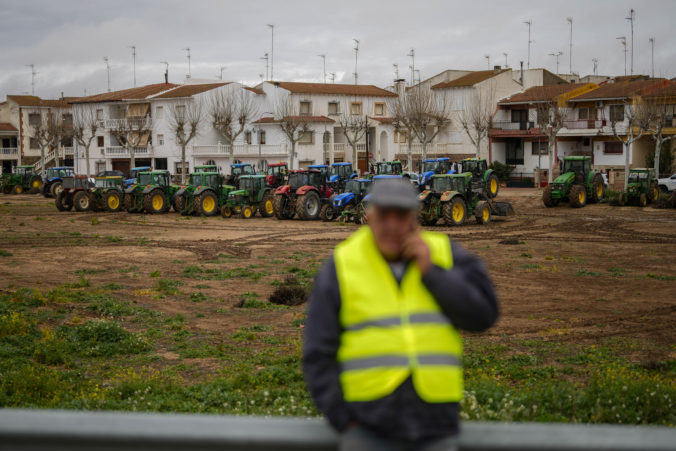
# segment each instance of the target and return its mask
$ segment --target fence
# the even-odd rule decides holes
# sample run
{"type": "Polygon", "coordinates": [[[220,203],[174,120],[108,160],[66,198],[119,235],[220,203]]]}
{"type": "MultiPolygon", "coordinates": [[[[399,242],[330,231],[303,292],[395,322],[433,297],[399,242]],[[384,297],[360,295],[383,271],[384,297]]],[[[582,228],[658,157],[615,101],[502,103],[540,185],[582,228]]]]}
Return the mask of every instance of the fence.
{"type": "MultiPolygon", "coordinates": [[[[1,409],[0,414],[0,450],[7,451],[115,450],[130,449],[137,451],[156,450],[224,451],[301,450],[337,450],[337,435],[320,419],[244,417],[209,415],[155,414],[46,410],[1,409]]],[[[609,450],[620,451],[636,450],[657,451],[673,450],[676,443],[676,429],[668,427],[514,423],[464,422],[459,440],[460,451],[517,451],[546,450],[555,451],[609,450]]]]}
{"type": "Polygon", "coordinates": [[[256,157],[260,154],[262,156],[285,156],[289,154],[286,145],[280,144],[236,144],[233,146],[219,143],[212,145],[198,145],[192,146],[192,152],[193,156],[229,157],[230,156],[241,156],[256,157]]]}

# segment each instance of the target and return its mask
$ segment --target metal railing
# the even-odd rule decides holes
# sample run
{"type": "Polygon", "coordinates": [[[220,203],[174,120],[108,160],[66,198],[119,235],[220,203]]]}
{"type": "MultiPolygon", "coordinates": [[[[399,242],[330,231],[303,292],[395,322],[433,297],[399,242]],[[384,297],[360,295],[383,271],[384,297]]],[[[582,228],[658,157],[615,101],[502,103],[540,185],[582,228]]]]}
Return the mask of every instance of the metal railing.
{"type": "Polygon", "coordinates": [[[243,156],[247,156],[251,157],[258,156],[260,151],[261,156],[284,156],[288,155],[288,150],[286,144],[242,144],[228,145],[219,143],[212,145],[196,145],[192,146],[192,154],[195,156],[212,156],[216,157],[243,156]]]}
{"type": "MultiPolygon", "coordinates": [[[[71,411],[45,410],[1,409],[0,414],[0,447],[3,451],[26,450],[105,450],[132,449],[136,451],[157,450],[222,450],[226,451],[241,450],[337,450],[338,437],[323,420],[282,417],[272,418],[235,416],[71,411]]],[[[463,422],[458,446],[461,451],[517,451],[551,450],[562,451],[602,450],[626,451],[631,450],[664,451],[673,449],[676,442],[676,429],[665,427],[529,423],[463,422]]]]}
{"type": "Polygon", "coordinates": [[[598,129],[606,126],[606,120],[570,120],[568,121],[563,121],[563,127],[570,129],[598,129]]]}
{"type": "Polygon", "coordinates": [[[16,147],[2,147],[4,148],[0,148],[0,157],[16,157],[18,154],[18,148],[16,147]]]}
{"type": "MultiPolygon", "coordinates": [[[[122,146],[108,146],[104,148],[104,156],[113,157],[129,157],[130,155],[128,149],[122,146]]],[[[151,155],[153,152],[152,146],[148,145],[147,147],[138,147],[134,148],[134,155],[142,155],[144,156],[151,155]]]]}
{"type": "Polygon", "coordinates": [[[135,126],[141,126],[146,129],[152,127],[152,119],[149,117],[140,118],[142,117],[135,118],[131,117],[132,118],[128,118],[106,119],[99,122],[104,124],[104,128],[113,129],[120,127],[127,127],[128,125],[135,126]]]}
{"type": "Polygon", "coordinates": [[[491,123],[491,129],[502,130],[529,130],[535,128],[535,123],[532,121],[517,122],[507,121],[495,121],[491,123]]]}
{"type": "MultiPolygon", "coordinates": [[[[443,142],[441,143],[431,143],[426,145],[426,153],[429,155],[434,155],[456,153],[464,147],[462,142],[455,143],[449,142],[443,142]]],[[[411,143],[411,151],[413,155],[422,155],[422,149],[423,147],[421,143],[411,143]]],[[[398,143],[397,153],[402,154],[407,154],[409,147],[407,143],[398,143]]]]}

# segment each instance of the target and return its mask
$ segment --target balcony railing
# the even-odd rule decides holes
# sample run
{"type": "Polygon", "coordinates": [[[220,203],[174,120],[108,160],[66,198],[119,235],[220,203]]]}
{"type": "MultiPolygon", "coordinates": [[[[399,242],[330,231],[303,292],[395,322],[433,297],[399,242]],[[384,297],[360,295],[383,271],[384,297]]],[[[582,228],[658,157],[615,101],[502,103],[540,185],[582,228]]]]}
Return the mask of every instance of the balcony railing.
{"type": "Polygon", "coordinates": [[[18,148],[16,147],[2,147],[4,148],[0,148],[0,157],[8,158],[13,158],[17,156],[18,156],[18,148]]]}
{"type": "Polygon", "coordinates": [[[564,127],[570,129],[598,129],[606,126],[606,120],[604,119],[602,120],[576,120],[564,121],[563,124],[564,127]]]}
{"type": "Polygon", "coordinates": [[[532,121],[523,122],[501,121],[495,121],[491,123],[492,129],[503,130],[529,130],[535,128],[535,123],[532,121]]]}
{"type": "Polygon", "coordinates": [[[129,118],[107,119],[99,122],[103,122],[105,128],[110,129],[115,129],[121,127],[126,127],[128,126],[136,128],[136,127],[149,128],[152,126],[152,119],[149,117],[141,118],[129,118]]]}
{"type": "Polygon", "coordinates": [[[192,146],[192,153],[194,156],[211,157],[227,157],[231,156],[244,157],[257,157],[260,151],[260,156],[284,156],[288,155],[288,149],[286,145],[282,144],[252,144],[235,144],[234,146],[222,144],[216,144],[214,145],[198,145],[192,146]]]}
{"type": "MultiPolygon", "coordinates": [[[[427,154],[442,154],[463,153],[463,143],[433,143],[427,144],[426,149],[427,154]]],[[[422,155],[422,143],[411,143],[411,150],[413,155],[422,155]]],[[[397,154],[407,154],[409,147],[407,143],[398,143],[397,154]]]]}
{"type": "MultiPolygon", "coordinates": [[[[104,156],[111,157],[130,157],[129,150],[122,146],[109,146],[104,148],[104,156]]],[[[150,145],[146,147],[138,147],[134,148],[134,152],[135,156],[149,156],[153,154],[153,149],[150,145]]]]}

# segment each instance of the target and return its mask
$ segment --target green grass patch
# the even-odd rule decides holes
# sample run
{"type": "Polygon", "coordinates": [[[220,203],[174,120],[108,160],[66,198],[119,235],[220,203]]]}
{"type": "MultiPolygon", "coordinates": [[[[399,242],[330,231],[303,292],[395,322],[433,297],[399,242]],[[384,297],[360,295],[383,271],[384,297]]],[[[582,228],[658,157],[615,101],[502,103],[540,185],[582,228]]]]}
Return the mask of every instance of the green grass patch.
{"type": "Polygon", "coordinates": [[[676,276],[665,275],[661,275],[652,273],[648,273],[645,278],[652,279],[666,281],[672,281],[676,280],[676,276]]]}
{"type": "Polygon", "coordinates": [[[11,252],[1,249],[0,250],[0,257],[11,257],[13,254],[11,252]]]}
{"type": "Polygon", "coordinates": [[[602,275],[602,273],[601,272],[593,271],[582,270],[578,270],[575,274],[575,276],[582,276],[597,277],[602,275]]]}

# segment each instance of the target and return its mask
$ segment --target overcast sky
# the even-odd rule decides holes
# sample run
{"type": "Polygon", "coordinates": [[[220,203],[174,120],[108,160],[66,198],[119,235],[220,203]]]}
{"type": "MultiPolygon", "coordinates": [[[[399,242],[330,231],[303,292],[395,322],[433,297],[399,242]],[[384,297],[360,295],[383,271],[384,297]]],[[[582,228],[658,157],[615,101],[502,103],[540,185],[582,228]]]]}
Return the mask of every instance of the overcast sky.
{"type": "Polygon", "coordinates": [[[360,83],[388,86],[394,77],[393,64],[398,64],[401,78],[410,78],[410,49],[415,47],[415,65],[424,79],[446,69],[482,70],[488,66],[484,55],[490,55],[490,65],[504,65],[507,52],[509,66],[516,68],[527,59],[528,28],[523,21],[532,20],[531,67],[543,67],[555,71],[555,58],[549,53],[562,51],[559,72],[569,72],[569,24],[565,18],[573,17],[573,71],[585,75],[593,72],[592,58],[599,58],[599,74],[624,74],[624,54],[617,36],[626,36],[631,47],[629,9],[636,8],[634,31],[634,73],[651,73],[650,36],[655,38],[655,76],[676,77],[676,39],[672,24],[676,15],[676,0],[592,0],[542,1],[518,0],[504,1],[398,0],[322,1],[263,0],[235,1],[178,0],[146,1],[0,0],[0,95],[31,93],[31,71],[27,64],[36,64],[35,94],[43,97],[76,96],[106,91],[105,55],[110,59],[112,90],[133,87],[131,44],[137,47],[136,77],[138,86],[163,81],[164,61],[168,61],[170,82],[181,82],[189,71],[185,48],[191,48],[193,78],[216,78],[224,65],[223,79],[255,85],[265,71],[264,53],[270,51],[270,23],[275,24],[274,79],[289,81],[322,81],[322,61],[318,54],[326,54],[326,71],[335,73],[335,82],[352,83],[354,68],[354,38],[360,39],[358,69],[360,83]]]}

